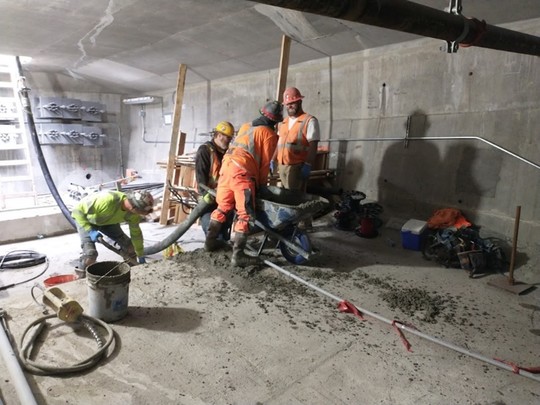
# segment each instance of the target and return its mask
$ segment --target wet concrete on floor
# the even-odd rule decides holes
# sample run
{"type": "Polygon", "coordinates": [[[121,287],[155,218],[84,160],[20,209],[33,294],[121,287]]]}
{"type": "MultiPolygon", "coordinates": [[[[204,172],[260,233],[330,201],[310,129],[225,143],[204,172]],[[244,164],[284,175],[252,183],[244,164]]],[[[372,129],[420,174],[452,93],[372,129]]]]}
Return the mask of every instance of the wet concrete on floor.
{"type": "MultiPolygon", "coordinates": [[[[413,350],[409,352],[392,326],[366,315],[366,321],[337,309],[339,302],[267,266],[242,269],[230,266],[230,250],[208,253],[201,249],[204,239],[200,228],[194,227],[178,242],[185,252],[171,259],[156,253],[147,264],[131,268],[128,316],[112,324],[117,338],[106,359],[88,371],[63,377],[26,375],[38,402],[45,404],[341,404],[535,404],[540,402],[540,383],[467,356],[411,334],[404,333],[413,350]]],[[[289,264],[278,250],[265,249],[262,256],[335,297],[387,319],[409,324],[426,334],[490,358],[500,358],[521,366],[540,366],[540,337],[531,331],[540,329],[540,294],[537,289],[519,297],[486,284],[494,275],[471,280],[464,270],[444,268],[423,259],[421,253],[400,248],[400,232],[384,228],[377,239],[363,239],[350,232],[337,231],[327,217],[316,222],[310,238],[320,252],[303,266],[289,264]]],[[[37,357],[52,364],[70,364],[95,351],[95,342],[76,327],[54,326],[43,337],[37,357]]],[[[0,255],[12,249],[32,249],[49,255],[49,270],[35,281],[40,282],[54,274],[74,273],[69,262],[78,256],[78,235],[71,235],[0,246],[0,255]]],[[[31,282],[0,292],[0,307],[7,311],[9,327],[18,344],[24,328],[44,312],[31,298],[31,282]]],[[[15,389],[4,364],[0,363],[0,397],[5,404],[18,403],[15,389]]],[[[82,279],[58,286],[88,309],[86,280],[82,279]]],[[[36,269],[1,271],[0,284],[4,285],[36,275],[36,269]]],[[[144,223],[143,231],[149,243],[159,240],[172,229],[144,223]]],[[[540,274],[533,267],[516,268],[516,277],[533,284],[540,282],[540,274]]],[[[100,260],[119,260],[117,255],[100,248],[100,260]]]]}

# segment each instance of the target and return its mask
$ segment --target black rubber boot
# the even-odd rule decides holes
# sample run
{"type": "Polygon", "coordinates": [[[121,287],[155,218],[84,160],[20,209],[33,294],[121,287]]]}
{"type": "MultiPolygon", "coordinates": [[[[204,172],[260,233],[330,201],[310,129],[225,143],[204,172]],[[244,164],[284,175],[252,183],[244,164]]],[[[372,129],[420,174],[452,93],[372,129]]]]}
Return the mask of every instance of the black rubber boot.
{"type": "Polygon", "coordinates": [[[244,249],[246,247],[248,236],[248,234],[244,233],[236,232],[235,235],[233,250],[231,262],[233,266],[244,267],[260,264],[259,258],[251,256],[245,254],[244,249]]]}
{"type": "Polygon", "coordinates": [[[225,244],[222,240],[218,240],[217,238],[220,232],[222,225],[221,223],[215,220],[210,220],[208,228],[205,242],[204,247],[207,252],[215,251],[225,246],[225,244]]]}

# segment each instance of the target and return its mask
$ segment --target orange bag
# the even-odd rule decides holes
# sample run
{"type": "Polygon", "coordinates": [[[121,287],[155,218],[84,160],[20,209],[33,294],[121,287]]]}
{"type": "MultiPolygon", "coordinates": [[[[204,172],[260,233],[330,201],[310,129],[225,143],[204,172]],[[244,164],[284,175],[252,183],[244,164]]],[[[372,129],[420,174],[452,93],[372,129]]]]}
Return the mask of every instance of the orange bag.
{"type": "Polygon", "coordinates": [[[439,210],[438,210],[431,216],[427,222],[428,228],[433,229],[441,229],[445,228],[454,227],[458,229],[464,227],[468,227],[472,225],[462,214],[458,209],[450,208],[444,208],[439,210]]]}

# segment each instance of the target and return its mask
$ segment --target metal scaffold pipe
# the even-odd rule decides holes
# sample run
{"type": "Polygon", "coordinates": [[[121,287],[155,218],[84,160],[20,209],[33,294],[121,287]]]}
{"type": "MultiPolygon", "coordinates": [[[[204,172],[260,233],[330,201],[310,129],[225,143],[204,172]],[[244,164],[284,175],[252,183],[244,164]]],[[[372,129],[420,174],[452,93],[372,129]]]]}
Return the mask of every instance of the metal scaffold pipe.
{"type": "Polygon", "coordinates": [[[468,18],[458,14],[453,14],[409,1],[401,0],[254,0],[254,2],[360,23],[443,40],[458,43],[462,46],[474,46],[530,55],[540,56],[540,37],[506,29],[488,24],[475,18],[468,18]]]}

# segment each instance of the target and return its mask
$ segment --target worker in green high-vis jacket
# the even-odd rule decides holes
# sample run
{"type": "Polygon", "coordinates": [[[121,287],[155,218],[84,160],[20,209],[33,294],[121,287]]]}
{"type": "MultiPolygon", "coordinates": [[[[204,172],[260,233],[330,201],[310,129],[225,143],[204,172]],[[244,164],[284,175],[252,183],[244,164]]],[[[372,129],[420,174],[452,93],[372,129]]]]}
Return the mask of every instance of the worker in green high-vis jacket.
{"type": "Polygon", "coordinates": [[[153,211],[154,198],[148,191],[137,191],[126,193],[115,191],[102,191],[85,197],[73,208],[71,215],[75,220],[81,243],[82,253],[79,266],[81,270],[96,262],[98,254],[95,244],[103,233],[118,244],[120,248],[120,253],[126,262],[131,265],[145,263],[143,237],[139,224],[144,216],[153,211]],[[128,223],[130,238],[125,234],[121,228],[120,223],[128,223]]]}

